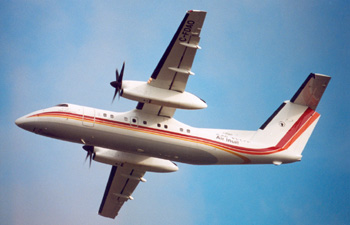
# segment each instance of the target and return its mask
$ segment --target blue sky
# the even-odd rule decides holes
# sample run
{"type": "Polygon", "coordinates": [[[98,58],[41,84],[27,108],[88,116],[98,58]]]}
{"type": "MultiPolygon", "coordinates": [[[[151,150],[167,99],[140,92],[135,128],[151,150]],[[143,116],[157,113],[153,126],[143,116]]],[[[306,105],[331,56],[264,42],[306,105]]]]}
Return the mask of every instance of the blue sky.
{"type": "Polygon", "coordinates": [[[0,6],[0,46],[1,102],[0,217],[3,224],[345,224],[350,222],[350,119],[349,114],[350,28],[350,2],[344,1],[200,1],[97,1],[1,1],[0,6]],[[302,162],[277,167],[270,165],[240,166],[196,166],[181,164],[178,172],[170,174],[146,173],[147,182],[140,184],[132,196],[136,199],[125,204],[115,221],[97,215],[111,166],[93,162],[90,170],[84,162],[85,153],[79,145],[38,136],[20,129],[14,125],[15,119],[35,110],[66,102],[117,111],[126,111],[134,108],[137,103],[122,99],[111,105],[113,90],[108,83],[114,78],[114,71],[126,60],[125,79],[146,81],[153,71],[186,12],[190,9],[200,9],[208,12],[201,35],[202,50],[198,51],[192,70],[197,74],[189,79],[187,90],[206,100],[209,108],[198,111],[177,110],[175,118],[190,125],[199,127],[256,130],[284,100],[290,99],[311,71],[329,75],[332,79],[318,108],[321,118],[303,153],[302,162]]]}

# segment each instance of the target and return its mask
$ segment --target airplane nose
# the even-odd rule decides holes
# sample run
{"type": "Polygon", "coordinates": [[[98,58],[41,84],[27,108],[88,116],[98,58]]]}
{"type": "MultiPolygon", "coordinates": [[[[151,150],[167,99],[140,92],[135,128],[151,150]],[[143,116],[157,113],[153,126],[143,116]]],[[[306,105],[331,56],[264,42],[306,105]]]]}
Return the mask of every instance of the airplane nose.
{"type": "Polygon", "coordinates": [[[22,116],[24,117],[21,117],[16,120],[15,119],[15,124],[19,127],[26,130],[31,131],[33,129],[34,123],[33,119],[27,118],[27,116],[22,116]]]}
{"type": "Polygon", "coordinates": [[[15,124],[19,127],[23,129],[34,133],[35,129],[40,127],[40,122],[38,119],[37,114],[43,111],[44,110],[39,110],[41,111],[36,111],[23,116],[15,120],[15,124]]]}
{"type": "Polygon", "coordinates": [[[15,122],[16,125],[20,127],[22,127],[24,123],[24,119],[25,120],[23,117],[19,117],[21,118],[18,118],[15,122]]]}

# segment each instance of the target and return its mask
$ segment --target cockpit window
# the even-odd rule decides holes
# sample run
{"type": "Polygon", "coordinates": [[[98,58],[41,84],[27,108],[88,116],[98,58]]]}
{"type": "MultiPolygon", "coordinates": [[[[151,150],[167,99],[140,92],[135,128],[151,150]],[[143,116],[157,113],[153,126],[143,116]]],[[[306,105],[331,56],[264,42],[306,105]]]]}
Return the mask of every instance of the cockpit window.
{"type": "Polygon", "coordinates": [[[68,104],[59,104],[55,106],[62,107],[68,107],[68,104]]]}

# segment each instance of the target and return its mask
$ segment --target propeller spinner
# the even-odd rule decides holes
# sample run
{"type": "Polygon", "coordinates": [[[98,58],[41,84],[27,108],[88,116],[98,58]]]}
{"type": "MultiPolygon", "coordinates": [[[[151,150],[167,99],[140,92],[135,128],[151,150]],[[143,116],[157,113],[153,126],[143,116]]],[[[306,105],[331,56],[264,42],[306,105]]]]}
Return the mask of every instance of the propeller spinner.
{"type": "Polygon", "coordinates": [[[117,94],[121,95],[121,92],[122,84],[124,69],[125,63],[124,61],[121,71],[120,75],[117,68],[116,71],[116,80],[111,82],[110,83],[111,86],[115,88],[115,91],[112,102],[114,101],[117,94]]]}

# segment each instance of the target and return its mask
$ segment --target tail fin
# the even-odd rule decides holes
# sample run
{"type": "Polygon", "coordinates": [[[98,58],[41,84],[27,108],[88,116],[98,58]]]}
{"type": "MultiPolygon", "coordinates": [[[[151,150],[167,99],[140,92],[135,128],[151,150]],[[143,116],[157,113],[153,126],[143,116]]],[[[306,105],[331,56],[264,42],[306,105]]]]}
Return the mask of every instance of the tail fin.
{"type": "Polygon", "coordinates": [[[291,154],[300,156],[313,130],[317,123],[320,116],[315,110],[330,80],[330,77],[325,75],[311,73],[295,94],[290,101],[285,101],[268,119],[259,129],[254,137],[254,142],[266,144],[270,146],[276,146],[280,151],[285,150],[291,154]]]}

